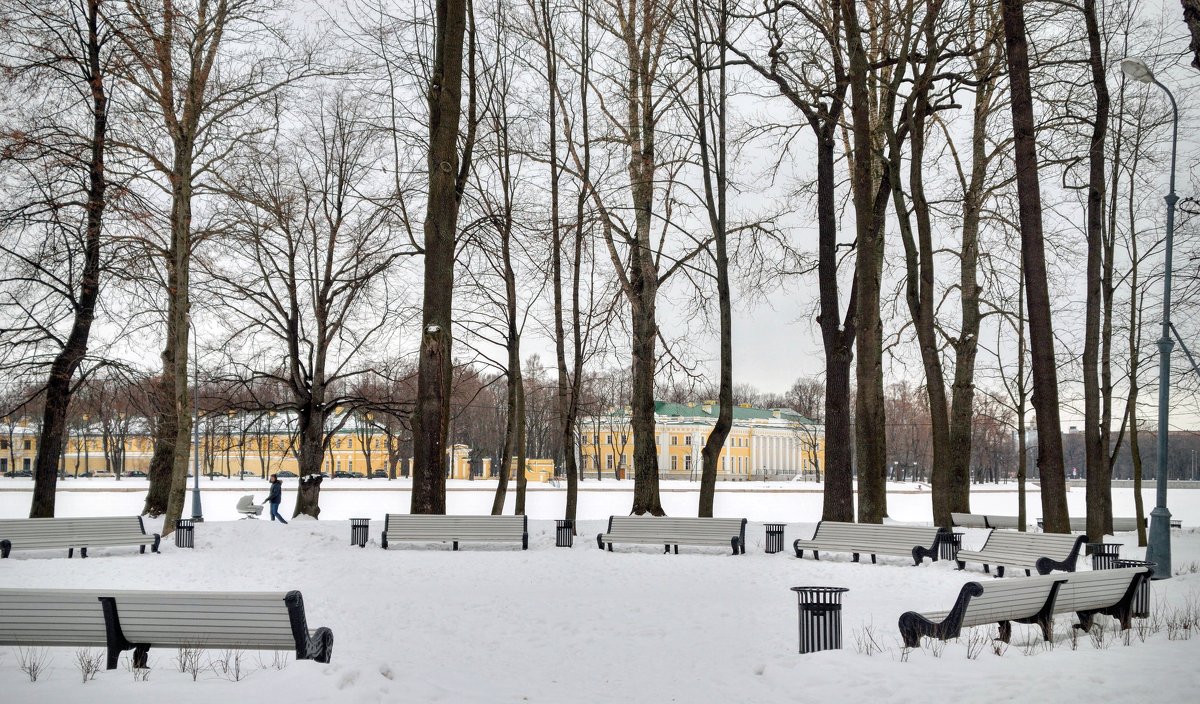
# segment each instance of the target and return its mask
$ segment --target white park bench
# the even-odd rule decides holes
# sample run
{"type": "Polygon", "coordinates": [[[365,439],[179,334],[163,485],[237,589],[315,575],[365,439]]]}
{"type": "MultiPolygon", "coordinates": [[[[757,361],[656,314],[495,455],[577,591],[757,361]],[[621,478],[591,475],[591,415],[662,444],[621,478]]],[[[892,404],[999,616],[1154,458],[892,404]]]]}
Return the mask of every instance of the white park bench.
{"type": "MultiPolygon", "coordinates": [[[[1138,523],[1136,517],[1113,517],[1113,532],[1131,532],[1138,530],[1138,523]]],[[[1087,521],[1086,517],[1070,517],[1069,522],[1071,532],[1085,532],[1087,529],[1087,521]]],[[[1039,529],[1044,529],[1044,519],[1038,518],[1037,525],[1039,529]]],[[[1148,520],[1144,519],[1143,524],[1148,526],[1148,520]]]]}
{"type": "Polygon", "coordinates": [[[158,552],[160,538],[158,534],[146,534],[141,516],[117,516],[113,517],[89,517],[0,519],[0,558],[8,558],[11,550],[40,550],[67,549],[69,558],[73,556],[75,548],[79,548],[81,556],[86,558],[88,547],[140,546],[140,552],[144,553],[147,546],[151,547],[152,552],[158,552]]]}
{"type": "Polygon", "coordinates": [[[854,562],[859,561],[860,554],[870,554],[872,563],[876,563],[876,555],[887,555],[909,557],[919,566],[927,556],[935,562],[938,558],[938,549],[941,542],[950,539],[948,532],[936,527],[820,521],[812,538],[795,540],[793,546],[797,557],[802,558],[805,550],[812,550],[814,559],[819,559],[819,551],[852,553],[854,562]]]}
{"type": "Polygon", "coordinates": [[[999,640],[1010,642],[1012,622],[1039,625],[1044,639],[1051,640],[1053,614],[1075,612],[1081,622],[1075,627],[1089,631],[1095,614],[1108,614],[1118,619],[1123,629],[1130,628],[1137,589],[1149,578],[1149,569],[1140,567],[1034,576],[1022,579],[969,582],[962,587],[953,607],[949,611],[907,612],[899,617],[899,628],[905,647],[918,647],[922,636],[946,640],[957,638],[962,628],[995,623],[999,625],[999,640]]]}
{"type": "Polygon", "coordinates": [[[1086,540],[1085,536],[993,530],[982,548],[975,550],[959,549],[956,560],[960,569],[964,569],[966,561],[983,563],[985,573],[989,571],[989,564],[997,565],[996,575],[1003,578],[1005,567],[1024,568],[1028,576],[1032,569],[1043,575],[1055,570],[1074,572],[1078,555],[1086,540]]]}
{"type": "Polygon", "coordinates": [[[527,517],[522,515],[510,516],[479,515],[461,516],[426,514],[387,514],[381,540],[382,548],[387,549],[390,543],[403,541],[414,542],[452,542],[454,550],[458,550],[458,542],[519,542],[523,550],[528,548],[527,517]]]}
{"type": "Polygon", "coordinates": [[[274,650],[294,650],[297,660],[310,659],[327,664],[331,655],[333,636],[327,627],[308,632],[302,596],[299,591],[262,593],[97,590],[0,589],[0,644],[27,646],[98,646],[107,648],[107,669],[116,669],[120,652],[133,649],[133,667],[146,667],[150,647],[217,649],[274,650]]]}
{"type": "Polygon", "coordinates": [[[614,544],[639,544],[664,545],[664,552],[670,552],[673,545],[676,555],[680,545],[705,546],[731,546],[734,555],[745,554],[745,530],[747,518],[656,517],[652,516],[610,516],[607,532],[597,535],[598,547],[612,552],[614,544]]]}

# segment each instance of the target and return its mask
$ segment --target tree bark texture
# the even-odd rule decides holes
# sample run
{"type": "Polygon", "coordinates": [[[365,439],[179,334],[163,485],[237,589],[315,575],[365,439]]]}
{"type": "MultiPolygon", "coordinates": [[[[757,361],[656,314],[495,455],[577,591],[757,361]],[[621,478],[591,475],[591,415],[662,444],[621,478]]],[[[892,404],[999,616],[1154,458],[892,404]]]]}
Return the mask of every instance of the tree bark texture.
{"type": "Polygon", "coordinates": [[[1038,459],[1044,527],[1047,532],[1066,533],[1070,531],[1063,460],[1056,365],[1042,226],[1040,187],[1037,168],[1036,138],[1026,33],[1023,9],[1024,0],[1001,0],[1009,70],[1023,267],[1025,273],[1033,380],[1033,398],[1038,436],[1038,459]]]}
{"type": "Polygon", "coordinates": [[[858,521],[865,523],[880,523],[887,514],[886,493],[886,442],[882,358],[882,323],[880,305],[884,248],[884,210],[890,188],[886,172],[879,176],[872,135],[872,107],[868,86],[870,69],[862,39],[856,0],[841,0],[849,60],[853,155],[852,185],[857,238],[856,243],[855,314],[857,359],[856,372],[855,441],[858,482],[858,521]]]}
{"type": "Polygon", "coordinates": [[[88,183],[86,197],[86,224],[83,263],[71,329],[62,348],[52,362],[45,391],[45,401],[34,469],[34,486],[29,516],[33,518],[54,517],[58,463],[66,448],[66,417],[72,394],[71,382],[86,354],[100,288],[100,257],[107,182],[105,164],[107,141],[107,94],[100,54],[101,46],[99,8],[102,0],[87,0],[85,55],[79,63],[84,70],[83,77],[88,82],[91,101],[92,130],[89,140],[88,183]]]}
{"type": "Polygon", "coordinates": [[[1089,541],[1099,543],[1112,528],[1111,471],[1108,446],[1108,420],[1101,416],[1102,393],[1100,378],[1101,316],[1103,301],[1102,289],[1105,237],[1105,146],[1108,125],[1110,101],[1095,0],[1084,0],[1083,8],[1089,52],[1089,62],[1096,103],[1088,154],[1089,171],[1086,214],[1086,239],[1087,243],[1086,274],[1085,332],[1082,359],[1084,394],[1084,436],[1086,471],[1086,522],[1089,541]]]}
{"type": "Polygon", "coordinates": [[[452,303],[456,234],[460,198],[458,141],[461,106],[464,38],[466,23],[466,0],[436,0],[436,40],[428,93],[429,115],[428,199],[424,227],[424,284],[421,341],[418,366],[417,399],[413,416],[414,458],[411,512],[415,514],[445,514],[446,456],[452,374],[452,303]]]}
{"type": "Polygon", "coordinates": [[[1181,0],[1183,11],[1184,21],[1190,33],[1191,38],[1189,47],[1193,53],[1192,66],[1200,70],[1200,0],[1181,0]]]}
{"type": "MultiPolygon", "coordinates": [[[[732,334],[731,296],[727,247],[726,184],[727,145],[726,114],[727,91],[725,46],[728,9],[722,4],[716,19],[717,31],[715,45],[720,53],[717,62],[717,85],[714,91],[708,66],[711,62],[705,51],[699,0],[692,0],[692,33],[693,61],[696,72],[698,145],[703,173],[705,205],[713,238],[719,312],[720,368],[718,400],[719,410],[717,419],[709,433],[702,449],[702,470],[698,506],[698,517],[713,517],[716,482],[722,451],[732,426],[733,406],[732,334]]],[[[711,19],[702,24],[711,25],[711,19]]]]}

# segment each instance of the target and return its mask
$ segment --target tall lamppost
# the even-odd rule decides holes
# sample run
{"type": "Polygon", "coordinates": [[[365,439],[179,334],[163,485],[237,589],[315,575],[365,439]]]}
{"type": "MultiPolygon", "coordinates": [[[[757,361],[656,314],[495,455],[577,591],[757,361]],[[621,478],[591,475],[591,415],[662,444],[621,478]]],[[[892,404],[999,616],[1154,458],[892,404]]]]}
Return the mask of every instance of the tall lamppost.
{"type": "Polygon", "coordinates": [[[1165,198],[1167,209],[1166,221],[1165,264],[1163,282],[1162,334],[1158,342],[1160,356],[1156,488],[1156,505],[1152,512],[1146,560],[1154,563],[1153,579],[1167,579],[1171,577],[1170,513],[1167,506],[1170,374],[1170,358],[1174,344],[1171,335],[1170,300],[1171,289],[1174,212],[1177,199],[1175,192],[1175,174],[1178,125],[1178,112],[1175,98],[1169,89],[1155,78],[1153,73],[1144,61],[1134,58],[1128,58],[1121,61],[1121,70],[1129,79],[1143,83],[1156,85],[1166,93],[1172,108],[1172,145],[1169,178],[1169,191],[1165,198]]]}
{"type": "Polygon", "coordinates": [[[199,403],[200,390],[198,360],[198,341],[195,329],[192,325],[193,349],[194,387],[193,449],[193,473],[192,518],[193,522],[203,522],[200,482],[200,462],[199,425],[200,418],[199,403]]]}

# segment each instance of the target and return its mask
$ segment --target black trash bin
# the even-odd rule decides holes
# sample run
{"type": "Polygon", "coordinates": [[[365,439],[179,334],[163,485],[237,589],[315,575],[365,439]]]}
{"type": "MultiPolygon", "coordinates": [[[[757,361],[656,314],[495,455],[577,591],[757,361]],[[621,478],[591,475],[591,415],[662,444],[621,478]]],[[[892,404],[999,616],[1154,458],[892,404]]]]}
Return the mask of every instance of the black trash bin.
{"type": "Polygon", "coordinates": [[[763,525],[765,526],[765,553],[772,554],[782,552],[783,548],[785,524],[781,523],[768,523],[763,525]]]}
{"type": "Polygon", "coordinates": [[[365,547],[368,539],[370,518],[350,518],[351,528],[351,546],[365,547]]]}
{"type": "Polygon", "coordinates": [[[952,532],[945,535],[939,544],[939,559],[953,561],[957,559],[957,553],[961,548],[963,532],[952,532]]]}
{"type": "Polygon", "coordinates": [[[176,547],[183,548],[194,549],[194,519],[177,519],[174,534],[176,547]]]}
{"type": "Polygon", "coordinates": [[[1119,558],[1119,552],[1122,544],[1118,543],[1089,543],[1087,547],[1092,559],[1092,566],[1093,570],[1103,570],[1116,568],[1119,558]]]}
{"type": "MultiPolygon", "coordinates": [[[[1141,584],[1135,594],[1133,602],[1132,616],[1139,618],[1148,618],[1150,614],[1150,587],[1151,579],[1145,579],[1141,584]]],[[[1149,567],[1151,576],[1156,563],[1137,560],[1116,560],[1114,568],[1149,567]]]]}
{"type": "Polygon", "coordinates": [[[574,523],[572,519],[560,519],[556,521],[556,547],[573,547],[574,523]]]}
{"type": "Polygon", "coordinates": [[[841,596],[849,589],[840,587],[801,586],[790,589],[798,594],[799,606],[799,652],[803,654],[827,650],[842,648],[841,624],[841,596]]]}

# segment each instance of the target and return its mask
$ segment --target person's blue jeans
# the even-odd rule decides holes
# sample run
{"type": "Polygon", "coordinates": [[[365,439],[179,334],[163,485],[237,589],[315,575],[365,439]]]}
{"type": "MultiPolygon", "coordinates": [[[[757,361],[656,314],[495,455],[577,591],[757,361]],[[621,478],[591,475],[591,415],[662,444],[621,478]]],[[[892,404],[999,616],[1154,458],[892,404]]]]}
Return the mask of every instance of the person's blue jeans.
{"type": "Polygon", "coordinates": [[[287,525],[287,521],[278,513],[280,503],[276,502],[272,502],[270,505],[270,513],[272,521],[278,520],[283,523],[287,525]]]}

